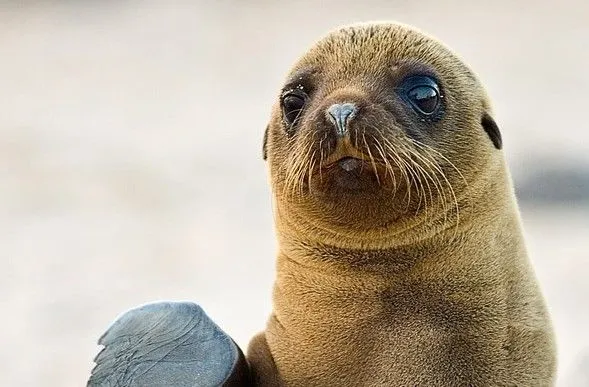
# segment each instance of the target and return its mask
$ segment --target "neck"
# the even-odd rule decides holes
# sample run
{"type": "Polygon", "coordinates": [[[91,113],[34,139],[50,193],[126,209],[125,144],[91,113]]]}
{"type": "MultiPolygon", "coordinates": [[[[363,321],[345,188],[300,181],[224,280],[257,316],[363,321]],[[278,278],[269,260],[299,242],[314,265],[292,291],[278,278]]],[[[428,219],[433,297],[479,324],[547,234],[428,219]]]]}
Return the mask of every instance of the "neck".
{"type": "Polygon", "coordinates": [[[524,261],[526,257],[517,211],[513,206],[504,206],[504,211],[488,212],[483,220],[470,223],[466,220],[455,231],[451,228],[416,242],[383,249],[352,249],[325,245],[311,239],[301,240],[297,234],[282,233],[280,238],[275,287],[275,314],[287,321],[286,315],[293,317],[301,311],[308,318],[324,308],[334,312],[333,319],[355,304],[358,308],[363,307],[379,310],[386,304],[409,301],[414,293],[424,297],[423,308],[437,308],[438,298],[426,296],[431,291],[438,295],[477,294],[483,299],[499,293],[497,288],[508,268],[514,265],[504,260],[509,258],[524,261]],[[298,310],[294,305],[306,305],[309,309],[298,310]]]}

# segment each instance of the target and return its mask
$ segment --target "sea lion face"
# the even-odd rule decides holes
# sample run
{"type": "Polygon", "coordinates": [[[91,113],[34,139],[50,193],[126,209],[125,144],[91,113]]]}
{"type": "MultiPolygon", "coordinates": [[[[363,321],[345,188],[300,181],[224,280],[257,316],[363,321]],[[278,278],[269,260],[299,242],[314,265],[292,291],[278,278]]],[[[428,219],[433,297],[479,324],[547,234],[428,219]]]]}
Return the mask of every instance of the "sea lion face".
{"type": "Polygon", "coordinates": [[[500,134],[492,118],[484,90],[471,71],[449,50],[433,39],[411,28],[396,24],[369,24],[345,27],[329,34],[312,48],[296,63],[280,93],[265,136],[264,153],[268,157],[274,192],[281,216],[293,216],[321,229],[339,233],[385,232],[396,229],[405,229],[413,224],[445,217],[459,209],[459,203],[469,186],[477,182],[497,159],[501,143],[500,134]]]}

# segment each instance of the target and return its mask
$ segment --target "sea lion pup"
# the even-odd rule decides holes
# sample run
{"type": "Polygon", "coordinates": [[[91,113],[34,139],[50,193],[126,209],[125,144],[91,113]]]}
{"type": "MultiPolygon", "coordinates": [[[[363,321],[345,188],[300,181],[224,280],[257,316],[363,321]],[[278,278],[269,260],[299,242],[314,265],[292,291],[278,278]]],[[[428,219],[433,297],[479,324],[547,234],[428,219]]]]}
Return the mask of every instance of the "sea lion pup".
{"type": "Polygon", "coordinates": [[[348,386],[546,386],[554,384],[556,359],[551,322],[525,249],[517,204],[503,154],[501,136],[484,89],[472,71],[445,46],[417,30],[397,23],[357,24],[336,30],[317,43],[294,65],[276,103],[265,135],[264,154],[269,164],[279,248],[273,300],[274,308],[265,332],[253,339],[247,353],[257,385],[348,386]]]}
{"type": "Polygon", "coordinates": [[[554,383],[556,359],[551,323],[525,249],[518,210],[503,154],[501,137],[484,90],[472,71],[442,44],[412,28],[400,24],[382,23],[347,26],[328,34],[295,64],[277,100],[264,139],[264,156],[269,163],[279,247],[273,311],[265,331],[251,341],[246,362],[238,347],[198,306],[188,303],[155,303],[122,314],[101,339],[102,349],[88,386],[201,386],[224,385],[297,386],[548,386],[554,383]]]}

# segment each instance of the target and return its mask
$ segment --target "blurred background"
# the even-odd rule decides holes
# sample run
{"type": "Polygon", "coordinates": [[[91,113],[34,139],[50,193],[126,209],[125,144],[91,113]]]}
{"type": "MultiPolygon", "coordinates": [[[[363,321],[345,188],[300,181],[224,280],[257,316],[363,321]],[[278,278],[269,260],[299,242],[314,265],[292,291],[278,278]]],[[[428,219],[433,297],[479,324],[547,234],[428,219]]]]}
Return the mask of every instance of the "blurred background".
{"type": "Polygon", "coordinates": [[[261,156],[262,133],[272,105],[290,64],[323,33],[343,23],[380,19],[397,20],[417,26],[444,41],[470,63],[488,88],[504,138],[505,148],[520,200],[530,253],[553,315],[560,351],[559,386],[589,386],[589,125],[586,120],[589,103],[589,4],[585,1],[403,1],[150,1],[0,1],[0,386],[84,386],[99,348],[95,341],[117,314],[140,303],[164,299],[198,301],[215,321],[244,348],[252,335],[263,328],[271,307],[275,244],[266,168],[261,156]]]}

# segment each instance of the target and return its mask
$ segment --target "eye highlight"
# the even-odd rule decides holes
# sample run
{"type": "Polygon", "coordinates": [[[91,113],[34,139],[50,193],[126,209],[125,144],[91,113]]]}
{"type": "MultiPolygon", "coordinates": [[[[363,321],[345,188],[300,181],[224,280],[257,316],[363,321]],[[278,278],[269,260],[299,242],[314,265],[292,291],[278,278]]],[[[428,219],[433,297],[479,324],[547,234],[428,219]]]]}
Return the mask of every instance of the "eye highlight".
{"type": "Polygon", "coordinates": [[[299,89],[288,91],[281,97],[281,103],[283,114],[283,118],[285,123],[290,126],[294,125],[301,114],[303,110],[306,103],[307,97],[306,93],[299,89]]]}
{"type": "Polygon", "coordinates": [[[403,81],[400,89],[401,97],[415,112],[424,117],[432,118],[440,109],[442,98],[438,84],[432,77],[421,75],[415,75],[407,78],[403,81]]]}
{"type": "Polygon", "coordinates": [[[430,86],[417,86],[412,89],[408,91],[407,95],[412,103],[420,112],[424,114],[429,115],[434,113],[438,104],[439,96],[437,90],[430,86]]]}

